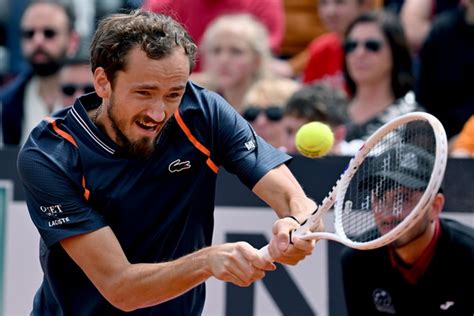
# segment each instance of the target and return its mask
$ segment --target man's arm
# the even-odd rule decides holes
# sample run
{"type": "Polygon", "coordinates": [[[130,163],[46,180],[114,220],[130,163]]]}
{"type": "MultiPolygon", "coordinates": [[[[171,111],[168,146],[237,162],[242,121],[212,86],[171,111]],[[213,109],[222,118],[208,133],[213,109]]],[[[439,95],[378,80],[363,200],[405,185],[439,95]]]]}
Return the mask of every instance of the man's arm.
{"type": "Polygon", "coordinates": [[[275,266],[263,260],[258,254],[256,249],[243,242],[219,245],[205,248],[186,256],[170,262],[147,264],[131,264],[127,259],[121,247],[112,230],[107,226],[96,231],[68,238],[61,241],[62,246],[68,254],[80,267],[104,297],[114,306],[124,311],[130,311],[164,302],[182,294],[213,276],[223,281],[230,282],[240,286],[247,286],[265,276],[265,270],[274,270],[275,266]]]}
{"type": "Polygon", "coordinates": [[[273,226],[273,237],[269,245],[269,251],[271,256],[278,262],[290,264],[295,264],[306,256],[310,254],[314,247],[314,241],[293,240],[293,246],[289,241],[289,232],[294,229],[300,226],[294,219],[286,217],[290,215],[296,217],[301,224],[316,208],[316,203],[307,197],[302,188],[286,165],[282,164],[268,172],[265,176],[260,179],[253,188],[253,192],[273,208],[281,219],[275,222],[273,226]]]}

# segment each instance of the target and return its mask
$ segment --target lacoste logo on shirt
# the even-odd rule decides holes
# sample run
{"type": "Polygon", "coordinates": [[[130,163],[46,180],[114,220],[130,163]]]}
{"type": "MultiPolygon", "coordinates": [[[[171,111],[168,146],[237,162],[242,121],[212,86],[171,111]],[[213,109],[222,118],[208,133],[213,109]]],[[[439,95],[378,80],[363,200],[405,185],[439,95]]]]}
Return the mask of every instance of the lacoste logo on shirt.
{"type": "Polygon", "coordinates": [[[176,161],[171,162],[168,168],[171,173],[178,172],[179,172],[183,170],[191,168],[191,166],[190,161],[183,161],[182,163],[180,159],[174,160],[176,161]]]}
{"type": "Polygon", "coordinates": [[[445,310],[447,310],[456,303],[452,302],[454,301],[446,301],[445,303],[440,305],[440,309],[445,310]]]}

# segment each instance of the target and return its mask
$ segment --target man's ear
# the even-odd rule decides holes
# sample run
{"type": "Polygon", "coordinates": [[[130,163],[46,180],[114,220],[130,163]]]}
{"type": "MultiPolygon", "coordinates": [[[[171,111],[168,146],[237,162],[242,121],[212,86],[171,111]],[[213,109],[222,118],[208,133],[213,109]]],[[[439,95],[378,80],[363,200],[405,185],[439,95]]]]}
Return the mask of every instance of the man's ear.
{"type": "Polygon", "coordinates": [[[428,215],[430,220],[434,220],[438,218],[439,217],[441,212],[444,207],[445,202],[445,198],[443,194],[441,193],[437,193],[431,205],[431,207],[428,215]]]}
{"type": "Polygon", "coordinates": [[[111,84],[108,79],[104,69],[101,67],[97,67],[99,68],[96,68],[93,75],[94,79],[94,87],[97,94],[97,95],[103,99],[107,99],[110,97],[111,91],[111,84]]]}

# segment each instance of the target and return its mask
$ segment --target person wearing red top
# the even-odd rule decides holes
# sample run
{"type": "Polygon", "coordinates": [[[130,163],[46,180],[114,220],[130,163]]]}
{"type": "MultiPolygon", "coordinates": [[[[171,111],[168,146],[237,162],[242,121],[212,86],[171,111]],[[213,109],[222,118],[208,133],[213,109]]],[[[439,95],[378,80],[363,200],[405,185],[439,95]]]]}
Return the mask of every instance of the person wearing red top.
{"type": "Polygon", "coordinates": [[[342,43],[340,35],[334,32],[324,34],[312,41],[309,47],[310,53],[310,58],[303,74],[303,83],[311,83],[317,81],[323,81],[329,85],[335,87],[340,88],[344,88],[344,80],[342,71],[343,61],[343,56],[342,43]]]}
{"type": "Polygon", "coordinates": [[[309,52],[310,56],[307,64],[304,70],[302,79],[304,83],[310,83],[318,81],[322,81],[333,87],[344,90],[343,63],[342,37],[349,24],[361,13],[365,10],[369,9],[369,0],[320,0],[318,10],[320,16],[324,23],[330,31],[330,33],[323,34],[312,41],[309,45],[309,52]]]}
{"type": "MultiPolygon", "coordinates": [[[[219,16],[226,14],[247,13],[254,16],[265,25],[268,31],[270,44],[273,53],[278,54],[283,39],[285,27],[285,20],[283,4],[282,0],[267,0],[263,1],[249,0],[167,0],[145,0],[142,8],[172,16],[179,22],[183,24],[195,42],[199,44],[203,34],[209,23],[219,16]]],[[[199,70],[196,67],[195,71],[199,70]]]]}

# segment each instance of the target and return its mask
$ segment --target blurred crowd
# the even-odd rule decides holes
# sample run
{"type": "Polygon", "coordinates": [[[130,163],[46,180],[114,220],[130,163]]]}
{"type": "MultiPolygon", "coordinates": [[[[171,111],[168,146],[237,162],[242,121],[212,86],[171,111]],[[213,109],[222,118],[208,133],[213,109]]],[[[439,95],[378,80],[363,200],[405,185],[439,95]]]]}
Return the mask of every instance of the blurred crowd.
{"type": "Polygon", "coordinates": [[[451,155],[458,157],[474,157],[474,91],[470,77],[474,72],[474,0],[238,0],[152,0],[136,1],[52,0],[12,1],[0,0],[0,4],[4,9],[0,15],[0,147],[21,145],[32,128],[44,117],[56,110],[72,104],[77,96],[95,91],[88,58],[89,39],[97,22],[102,16],[116,12],[141,8],[170,15],[183,24],[199,47],[199,58],[191,79],[197,83],[220,94],[252,125],[257,133],[275,147],[291,154],[297,154],[294,139],[295,133],[303,124],[313,121],[324,122],[332,128],[335,138],[332,155],[352,155],[369,135],[382,125],[395,117],[414,111],[425,111],[434,115],[443,123],[449,139],[451,155]]]}

